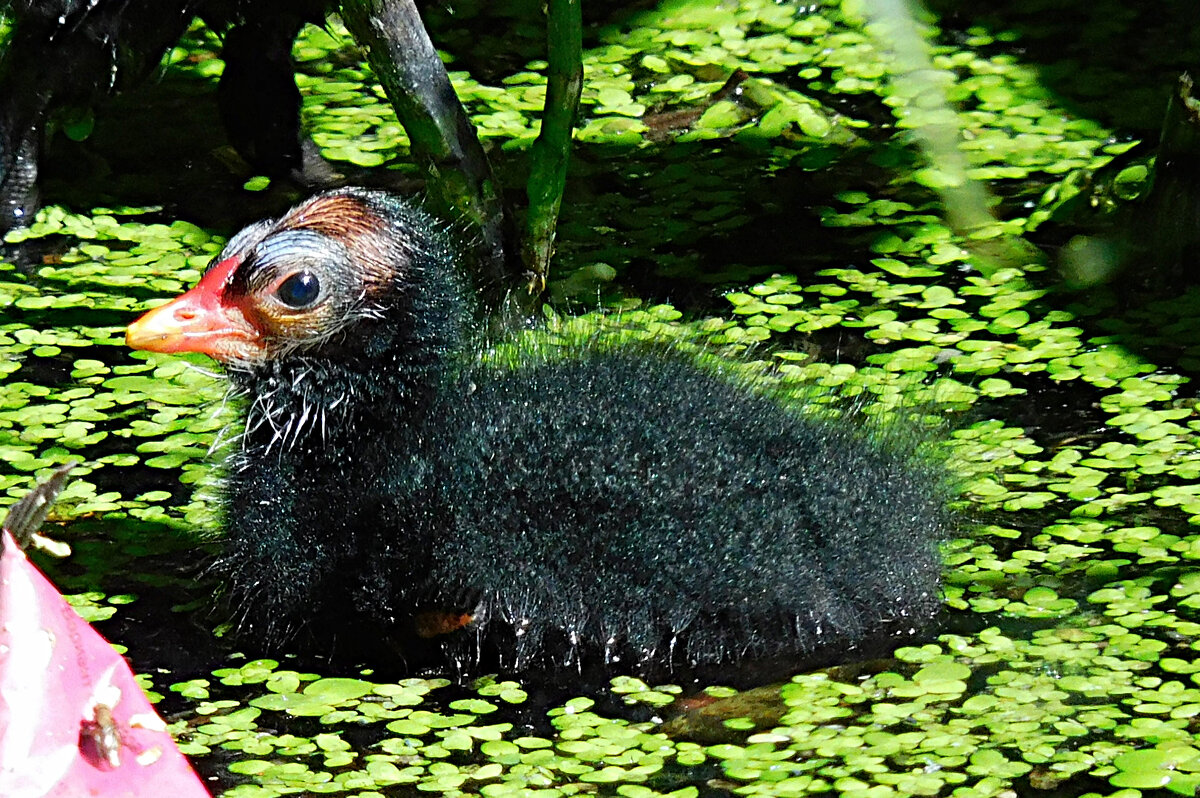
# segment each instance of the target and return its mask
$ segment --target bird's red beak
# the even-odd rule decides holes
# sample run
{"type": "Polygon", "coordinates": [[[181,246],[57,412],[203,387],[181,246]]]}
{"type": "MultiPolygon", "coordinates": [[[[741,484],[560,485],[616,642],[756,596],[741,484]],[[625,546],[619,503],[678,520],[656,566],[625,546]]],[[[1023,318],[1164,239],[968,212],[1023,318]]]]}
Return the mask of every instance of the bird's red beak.
{"type": "Polygon", "coordinates": [[[226,301],[224,291],[241,260],[235,257],[218,263],[208,270],[195,287],[171,301],[144,314],[126,329],[126,344],[132,348],[165,353],[194,352],[208,355],[220,361],[251,358],[263,349],[262,336],[237,305],[226,301]]]}

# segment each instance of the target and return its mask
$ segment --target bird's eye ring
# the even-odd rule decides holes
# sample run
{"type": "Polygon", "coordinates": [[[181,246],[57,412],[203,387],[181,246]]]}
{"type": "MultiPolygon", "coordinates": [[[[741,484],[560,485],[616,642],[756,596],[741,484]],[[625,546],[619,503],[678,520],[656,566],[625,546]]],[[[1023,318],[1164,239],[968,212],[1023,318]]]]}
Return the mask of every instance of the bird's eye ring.
{"type": "Polygon", "coordinates": [[[318,298],[321,292],[320,282],[316,276],[310,272],[302,271],[291,275],[281,282],[274,292],[275,297],[287,307],[295,309],[301,309],[312,305],[318,298]]]}

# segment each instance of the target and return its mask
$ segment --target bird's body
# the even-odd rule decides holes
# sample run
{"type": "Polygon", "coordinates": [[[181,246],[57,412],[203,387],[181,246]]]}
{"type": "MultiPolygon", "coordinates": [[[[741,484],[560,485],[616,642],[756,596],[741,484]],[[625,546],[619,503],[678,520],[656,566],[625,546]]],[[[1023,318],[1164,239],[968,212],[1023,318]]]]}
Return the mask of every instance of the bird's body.
{"type": "Polygon", "coordinates": [[[484,357],[471,331],[468,301],[429,220],[386,194],[346,190],[312,199],[278,222],[261,224],[237,236],[197,288],[130,328],[131,343],[165,351],[204,350],[227,362],[235,384],[247,393],[246,434],[227,471],[225,565],[233,598],[254,629],[290,629],[313,617],[367,618],[388,634],[433,634],[459,662],[473,657],[481,640],[499,641],[509,665],[602,658],[638,663],[712,663],[750,656],[812,661],[919,627],[937,607],[937,544],[948,522],[937,471],[845,424],[814,420],[713,367],[662,347],[591,344],[561,352],[529,348],[515,366],[484,357]],[[322,292],[302,313],[278,312],[269,302],[310,298],[293,279],[303,271],[331,292],[345,267],[318,263],[323,258],[354,260],[345,307],[322,292]],[[206,313],[219,322],[195,329],[206,313]],[[220,310],[203,310],[213,295],[220,310]]]}

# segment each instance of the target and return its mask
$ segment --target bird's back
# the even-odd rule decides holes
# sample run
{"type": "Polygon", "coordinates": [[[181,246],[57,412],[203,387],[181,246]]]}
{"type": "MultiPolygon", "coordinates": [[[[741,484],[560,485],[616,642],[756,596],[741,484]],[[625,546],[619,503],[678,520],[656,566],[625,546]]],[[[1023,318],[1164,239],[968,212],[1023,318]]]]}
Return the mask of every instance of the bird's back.
{"type": "Polygon", "coordinates": [[[744,385],[670,353],[596,349],[512,368],[481,366],[429,414],[426,452],[435,453],[419,490],[437,512],[419,509],[414,530],[433,539],[426,583],[447,603],[475,595],[478,619],[516,631],[517,657],[625,656],[640,660],[718,661],[740,656],[814,655],[921,625],[936,607],[938,572],[936,545],[946,525],[943,490],[934,470],[871,440],[851,426],[809,419],[744,385]]]}

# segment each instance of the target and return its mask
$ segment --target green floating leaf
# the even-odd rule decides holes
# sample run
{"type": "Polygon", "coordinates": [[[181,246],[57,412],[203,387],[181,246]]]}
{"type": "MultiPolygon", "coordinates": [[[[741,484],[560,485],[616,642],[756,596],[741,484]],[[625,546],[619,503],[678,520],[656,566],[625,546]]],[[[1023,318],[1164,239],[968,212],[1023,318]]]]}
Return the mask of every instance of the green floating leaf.
{"type": "Polygon", "coordinates": [[[373,692],[375,684],[363,680],[344,678],[324,678],[311,683],[304,688],[303,694],[310,698],[336,704],[351,701],[373,692]]]}

